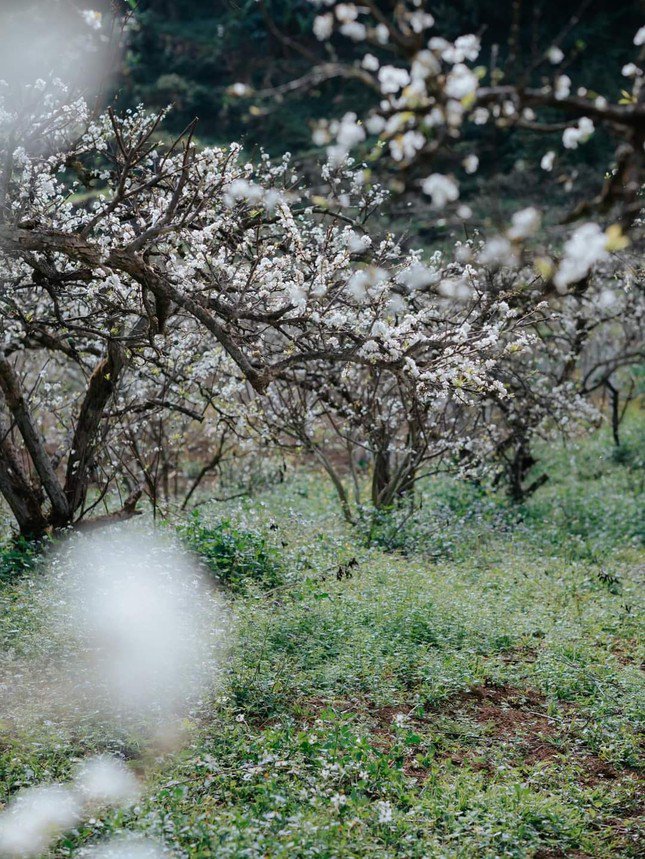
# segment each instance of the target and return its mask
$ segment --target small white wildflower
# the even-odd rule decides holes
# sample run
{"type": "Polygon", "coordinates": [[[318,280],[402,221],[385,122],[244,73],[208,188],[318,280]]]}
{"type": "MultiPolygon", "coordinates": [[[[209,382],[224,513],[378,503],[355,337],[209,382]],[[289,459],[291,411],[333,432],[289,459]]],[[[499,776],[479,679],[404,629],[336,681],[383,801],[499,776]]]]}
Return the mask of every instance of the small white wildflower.
{"type": "Polygon", "coordinates": [[[357,42],[365,40],[367,33],[367,29],[364,24],[356,21],[354,21],[341,25],[340,30],[341,34],[357,42]]]}
{"type": "Polygon", "coordinates": [[[378,815],[378,822],[382,824],[387,824],[392,822],[393,818],[393,810],[391,804],[387,801],[378,801],[376,804],[378,815]]]}
{"type": "Polygon", "coordinates": [[[95,847],[84,853],[85,859],[168,859],[168,854],[154,841],[134,835],[118,836],[95,847]]]}

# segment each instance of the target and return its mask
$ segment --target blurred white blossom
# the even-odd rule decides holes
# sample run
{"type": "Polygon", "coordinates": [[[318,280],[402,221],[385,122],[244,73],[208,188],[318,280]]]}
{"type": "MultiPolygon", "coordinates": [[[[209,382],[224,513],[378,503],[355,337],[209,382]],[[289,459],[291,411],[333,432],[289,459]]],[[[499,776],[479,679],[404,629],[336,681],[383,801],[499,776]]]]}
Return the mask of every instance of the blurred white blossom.
{"type": "Polygon", "coordinates": [[[582,280],[589,272],[594,264],[608,257],[607,244],[607,239],[599,225],[589,222],[576,229],[564,246],[564,254],[554,278],[554,282],[559,291],[564,291],[568,285],[582,280]]]}
{"type": "Polygon", "coordinates": [[[459,198],[459,189],[455,180],[450,177],[443,174],[435,173],[429,176],[422,181],[422,192],[431,197],[432,203],[435,208],[443,208],[449,202],[453,202],[459,198]]]}
{"type": "Polygon", "coordinates": [[[140,786],[137,778],[121,760],[104,755],[100,755],[89,759],[83,762],[76,776],[75,783],[83,798],[87,803],[102,805],[127,805],[135,801],[140,793],[140,786]]]}
{"type": "Polygon", "coordinates": [[[29,857],[42,855],[53,841],[65,830],[75,825],[80,818],[81,810],[80,801],[73,791],[61,785],[45,785],[27,789],[18,794],[0,815],[0,855],[4,857],[29,857]]]}

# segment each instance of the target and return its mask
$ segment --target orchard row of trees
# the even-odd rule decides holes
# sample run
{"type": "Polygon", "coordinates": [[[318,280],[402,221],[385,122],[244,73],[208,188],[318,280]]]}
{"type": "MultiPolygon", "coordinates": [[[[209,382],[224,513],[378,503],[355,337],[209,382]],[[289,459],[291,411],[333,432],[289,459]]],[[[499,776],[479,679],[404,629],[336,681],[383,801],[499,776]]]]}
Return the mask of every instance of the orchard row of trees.
{"type": "MultiPolygon", "coordinates": [[[[247,160],[240,146],[198,147],[193,122],[171,142],[161,134],[166,112],[101,110],[52,77],[0,89],[0,490],[23,536],[36,537],[95,515],[130,516],[144,491],[156,505],[161,494],[190,500],[201,479],[235,458],[240,471],[272,450],[300,451],[315,459],[331,477],[345,517],[352,522],[366,505],[379,510],[414,501],[417,481],[440,470],[457,470],[473,478],[506,482],[513,499],[522,500],[547,478],[533,470],[535,436],[565,431],[598,419],[597,393],[604,388],[612,396],[615,439],[625,398],[621,372],[642,359],[642,266],[638,259],[645,129],[642,63],[645,28],[625,36],[634,53],[620,101],[572,82],[560,42],[545,45],[539,62],[481,65],[479,35],[441,36],[424,2],[340,4],[317,2],[312,33],[318,41],[349,39],[348,61],[328,60],[280,89],[281,94],[348,77],[379,96],[362,116],[353,111],[318,122],[315,142],[327,148],[327,161],[304,179],[288,157],[247,160]],[[598,165],[598,194],[576,208],[554,243],[542,229],[545,200],[515,212],[502,232],[484,238],[474,234],[439,254],[408,247],[382,227],[378,215],[387,193],[378,176],[400,172],[410,193],[426,197],[441,218],[450,213],[467,224],[470,212],[459,199],[460,176],[477,170],[476,150],[455,162],[456,144],[481,125],[561,135],[562,150],[580,148],[602,127],[615,143],[610,165],[598,165]],[[177,479],[189,458],[197,465],[190,479],[177,479]]],[[[92,39],[105,34],[107,19],[80,9],[92,39]]],[[[548,149],[534,169],[552,170],[560,152],[548,149]]],[[[243,81],[230,82],[237,97],[254,95],[243,81]]]]}

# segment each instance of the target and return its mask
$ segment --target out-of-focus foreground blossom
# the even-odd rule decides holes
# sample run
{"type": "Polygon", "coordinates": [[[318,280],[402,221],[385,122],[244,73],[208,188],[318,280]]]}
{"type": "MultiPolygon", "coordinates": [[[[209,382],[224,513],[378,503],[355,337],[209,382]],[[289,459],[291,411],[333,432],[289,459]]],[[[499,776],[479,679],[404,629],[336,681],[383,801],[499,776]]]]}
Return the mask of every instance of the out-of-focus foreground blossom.
{"type": "MultiPolygon", "coordinates": [[[[43,720],[54,731],[98,721],[109,736],[116,730],[140,731],[143,737],[170,737],[178,720],[199,704],[216,682],[228,620],[221,600],[206,583],[193,559],[175,542],[138,527],[119,524],[99,531],[71,534],[52,555],[36,603],[39,607],[39,640],[46,642],[42,650],[0,662],[0,679],[3,690],[2,710],[13,722],[33,727],[43,720]]],[[[61,834],[104,806],[125,807],[137,801],[143,786],[123,761],[105,754],[82,761],[70,783],[35,786],[19,793],[0,815],[0,857],[29,857],[42,855],[61,834]]],[[[96,847],[88,856],[152,859],[163,854],[155,842],[125,838],[96,847]]]]}
{"type": "Polygon", "coordinates": [[[73,791],[62,785],[47,785],[28,789],[20,793],[0,817],[0,855],[4,857],[18,857],[37,856],[45,852],[51,841],[56,838],[65,830],[73,826],[81,817],[81,804],[78,797],[73,791]]]}

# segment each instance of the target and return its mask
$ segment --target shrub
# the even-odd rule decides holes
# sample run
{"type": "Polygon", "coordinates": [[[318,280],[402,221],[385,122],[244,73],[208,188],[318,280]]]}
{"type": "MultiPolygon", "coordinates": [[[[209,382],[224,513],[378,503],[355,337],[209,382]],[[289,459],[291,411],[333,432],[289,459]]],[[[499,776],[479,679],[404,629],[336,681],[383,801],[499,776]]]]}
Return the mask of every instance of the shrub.
{"type": "Polygon", "coordinates": [[[188,522],[180,527],[179,531],[187,546],[198,554],[219,582],[234,592],[244,592],[251,581],[265,589],[270,589],[278,586],[284,582],[284,570],[277,550],[268,543],[265,536],[258,532],[241,529],[226,519],[211,525],[204,523],[198,511],[195,511],[188,522]]]}
{"type": "Polygon", "coordinates": [[[42,542],[30,541],[22,537],[18,537],[0,546],[0,582],[10,581],[33,569],[42,553],[44,546],[42,542]]]}

